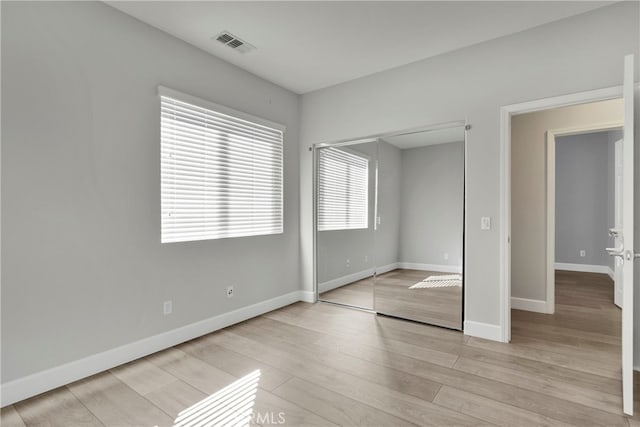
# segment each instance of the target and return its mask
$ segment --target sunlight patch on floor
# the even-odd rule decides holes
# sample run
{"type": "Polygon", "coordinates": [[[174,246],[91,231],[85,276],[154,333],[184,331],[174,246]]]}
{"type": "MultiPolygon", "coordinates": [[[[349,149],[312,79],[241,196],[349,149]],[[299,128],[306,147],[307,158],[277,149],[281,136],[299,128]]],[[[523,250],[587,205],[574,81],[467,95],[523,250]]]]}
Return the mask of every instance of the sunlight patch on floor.
{"type": "Polygon", "coordinates": [[[260,370],[256,370],[180,412],[174,422],[174,427],[201,427],[218,425],[231,426],[246,426],[250,424],[256,394],[260,377],[260,370]]]}

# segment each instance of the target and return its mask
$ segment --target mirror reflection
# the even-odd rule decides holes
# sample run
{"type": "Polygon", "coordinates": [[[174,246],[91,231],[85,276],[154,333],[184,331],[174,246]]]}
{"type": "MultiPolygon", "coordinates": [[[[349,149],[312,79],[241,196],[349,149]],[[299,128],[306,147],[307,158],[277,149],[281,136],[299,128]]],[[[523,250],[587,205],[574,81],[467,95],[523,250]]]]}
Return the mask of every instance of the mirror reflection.
{"type": "Polygon", "coordinates": [[[464,126],[381,138],[380,145],[378,198],[379,202],[378,224],[376,234],[377,272],[374,309],[379,313],[456,329],[462,329],[462,286],[464,207],[464,167],[465,135],[464,126]]]}
{"type": "Polygon", "coordinates": [[[318,148],[316,154],[316,256],[317,277],[319,300],[373,310],[378,313],[456,329],[462,329],[463,281],[464,176],[465,126],[457,127],[387,136],[361,143],[318,148]]]}
{"type": "Polygon", "coordinates": [[[319,298],[324,301],[342,304],[373,310],[373,292],[375,267],[374,222],[375,215],[377,140],[368,142],[336,147],[327,147],[318,149],[316,159],[316,182],[317,264],[316,262],[319,298]]]}

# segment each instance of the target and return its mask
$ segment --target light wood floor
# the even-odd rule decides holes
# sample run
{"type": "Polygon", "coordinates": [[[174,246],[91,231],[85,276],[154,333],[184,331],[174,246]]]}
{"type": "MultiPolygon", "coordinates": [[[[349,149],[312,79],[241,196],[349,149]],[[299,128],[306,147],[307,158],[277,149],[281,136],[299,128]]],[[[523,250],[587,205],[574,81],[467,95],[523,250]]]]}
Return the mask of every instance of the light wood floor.
{"type": "Polygon", "coordinates": [[[442,275],[446,273],[406,269],[397,269],[380,275],[375,278],[371,277],[320,294],[320,300],[370,309],[382,313],[398,317],[456,329],[462,329],[462,287],[454,287],[408,289],[413,285],[432,275],[442,275]]]}
{"type": "Polygon", "coordinates": [[[381,275],[376,278],[375,287],[375,301],[374,306],[376,312],[455,329],[462,329],[462,287],[449,287],[408,289],[412,286],[430,276],[439,276],[448,273],[403,269],[398,269],[381,275]]]}
{"type": "MultiPolygon", "coordinates": [[[[299,303],[161,352],[3,409],[2,426],[42,425],[63,426],[85,425],[136,426],[171,425],[178,413],[259,368],[261,373],[253,410],[260,414],[283,412],[287,425],[360,425],[383,426],[438,425],[567,425],[640,426],[640,416],[630,420],[621,414],[620,353],[620,312],[612,304],[612,284],[604,275],[557,272],[557,313],[551,316],[513,310],[513,343],[505,344],[465,336],[458,332],[374,315],[327,304],[299,303]]],[[[635,409],[640,412],[640,400],[635,409]]]]}
{"type": "Polygon", "coordinates": [[[344,304],[356,307],[372,310],[374,306],[374,277],[369,277],[364,279],[356,281],[320,294],[319,297],[322,301],[344,304]]]}

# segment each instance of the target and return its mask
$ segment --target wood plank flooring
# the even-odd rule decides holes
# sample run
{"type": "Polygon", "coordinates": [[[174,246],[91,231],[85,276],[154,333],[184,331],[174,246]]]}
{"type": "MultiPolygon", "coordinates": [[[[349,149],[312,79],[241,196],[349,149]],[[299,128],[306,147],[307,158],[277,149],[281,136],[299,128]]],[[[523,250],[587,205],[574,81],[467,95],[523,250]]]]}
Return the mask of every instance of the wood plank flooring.
{"type": "Polygon", "coordinates": [[[413,285],[432,275],[442,275],[448,273],[406,269],[397,269],[380,275],[375,278],[371,277],[357,281],[320,294],[320,300],[376,310],[377,312],[440,326],[456,329],[462,329],[462,287],[454,287],[408,289],[413,285]]]}
{"type": "Polygon", "coordinates": [[[412,286],[430,276],[442,276],[450,273],[403,269],[398,269],[381,275],[376,278],[374,295],[376,312],[455,329],[462,329],[462,287],[448,287],[408,289],[412,286]]]}
{"type": "Polygon", "coordinates": [[[607,276],[559,271],[556,276],[557,312],[553,316],[513,310],[512,344],[503,344],[466,336],[462,333],[330,305],[298,303],[1,409],[1,426],[126,426],[173,425],[178,417],[186,426],[230,424],[228,406],[254,409],[253,425],[354,425],[379,426],[470,425],[538,426],[542,425],[617,426],[640,426],[640,376],[636,382],[636,418],[626,418],[621,411],[620,356],[620,311],[612,305],[613,286],[607,276]],[[248,378],[259,370],[258,386],[250,387],[248,378]]]}
{"type": "Polygon", "coordinates": [[[322,301],[337,303],[372,310],[374,306],[374,277],[370,277],[330,290],[319,295],[319,299],[322,301]]]}

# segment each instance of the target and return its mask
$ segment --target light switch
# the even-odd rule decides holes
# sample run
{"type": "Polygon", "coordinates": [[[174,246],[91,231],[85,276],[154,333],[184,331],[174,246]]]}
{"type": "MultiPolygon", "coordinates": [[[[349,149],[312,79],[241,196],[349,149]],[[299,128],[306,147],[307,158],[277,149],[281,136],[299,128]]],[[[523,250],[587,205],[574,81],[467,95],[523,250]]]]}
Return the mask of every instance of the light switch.
{"type": "Polygon", "coordinates": [[[481,217],[481,230],[490,230],[491,228],[491,217],[481,217]]]}

